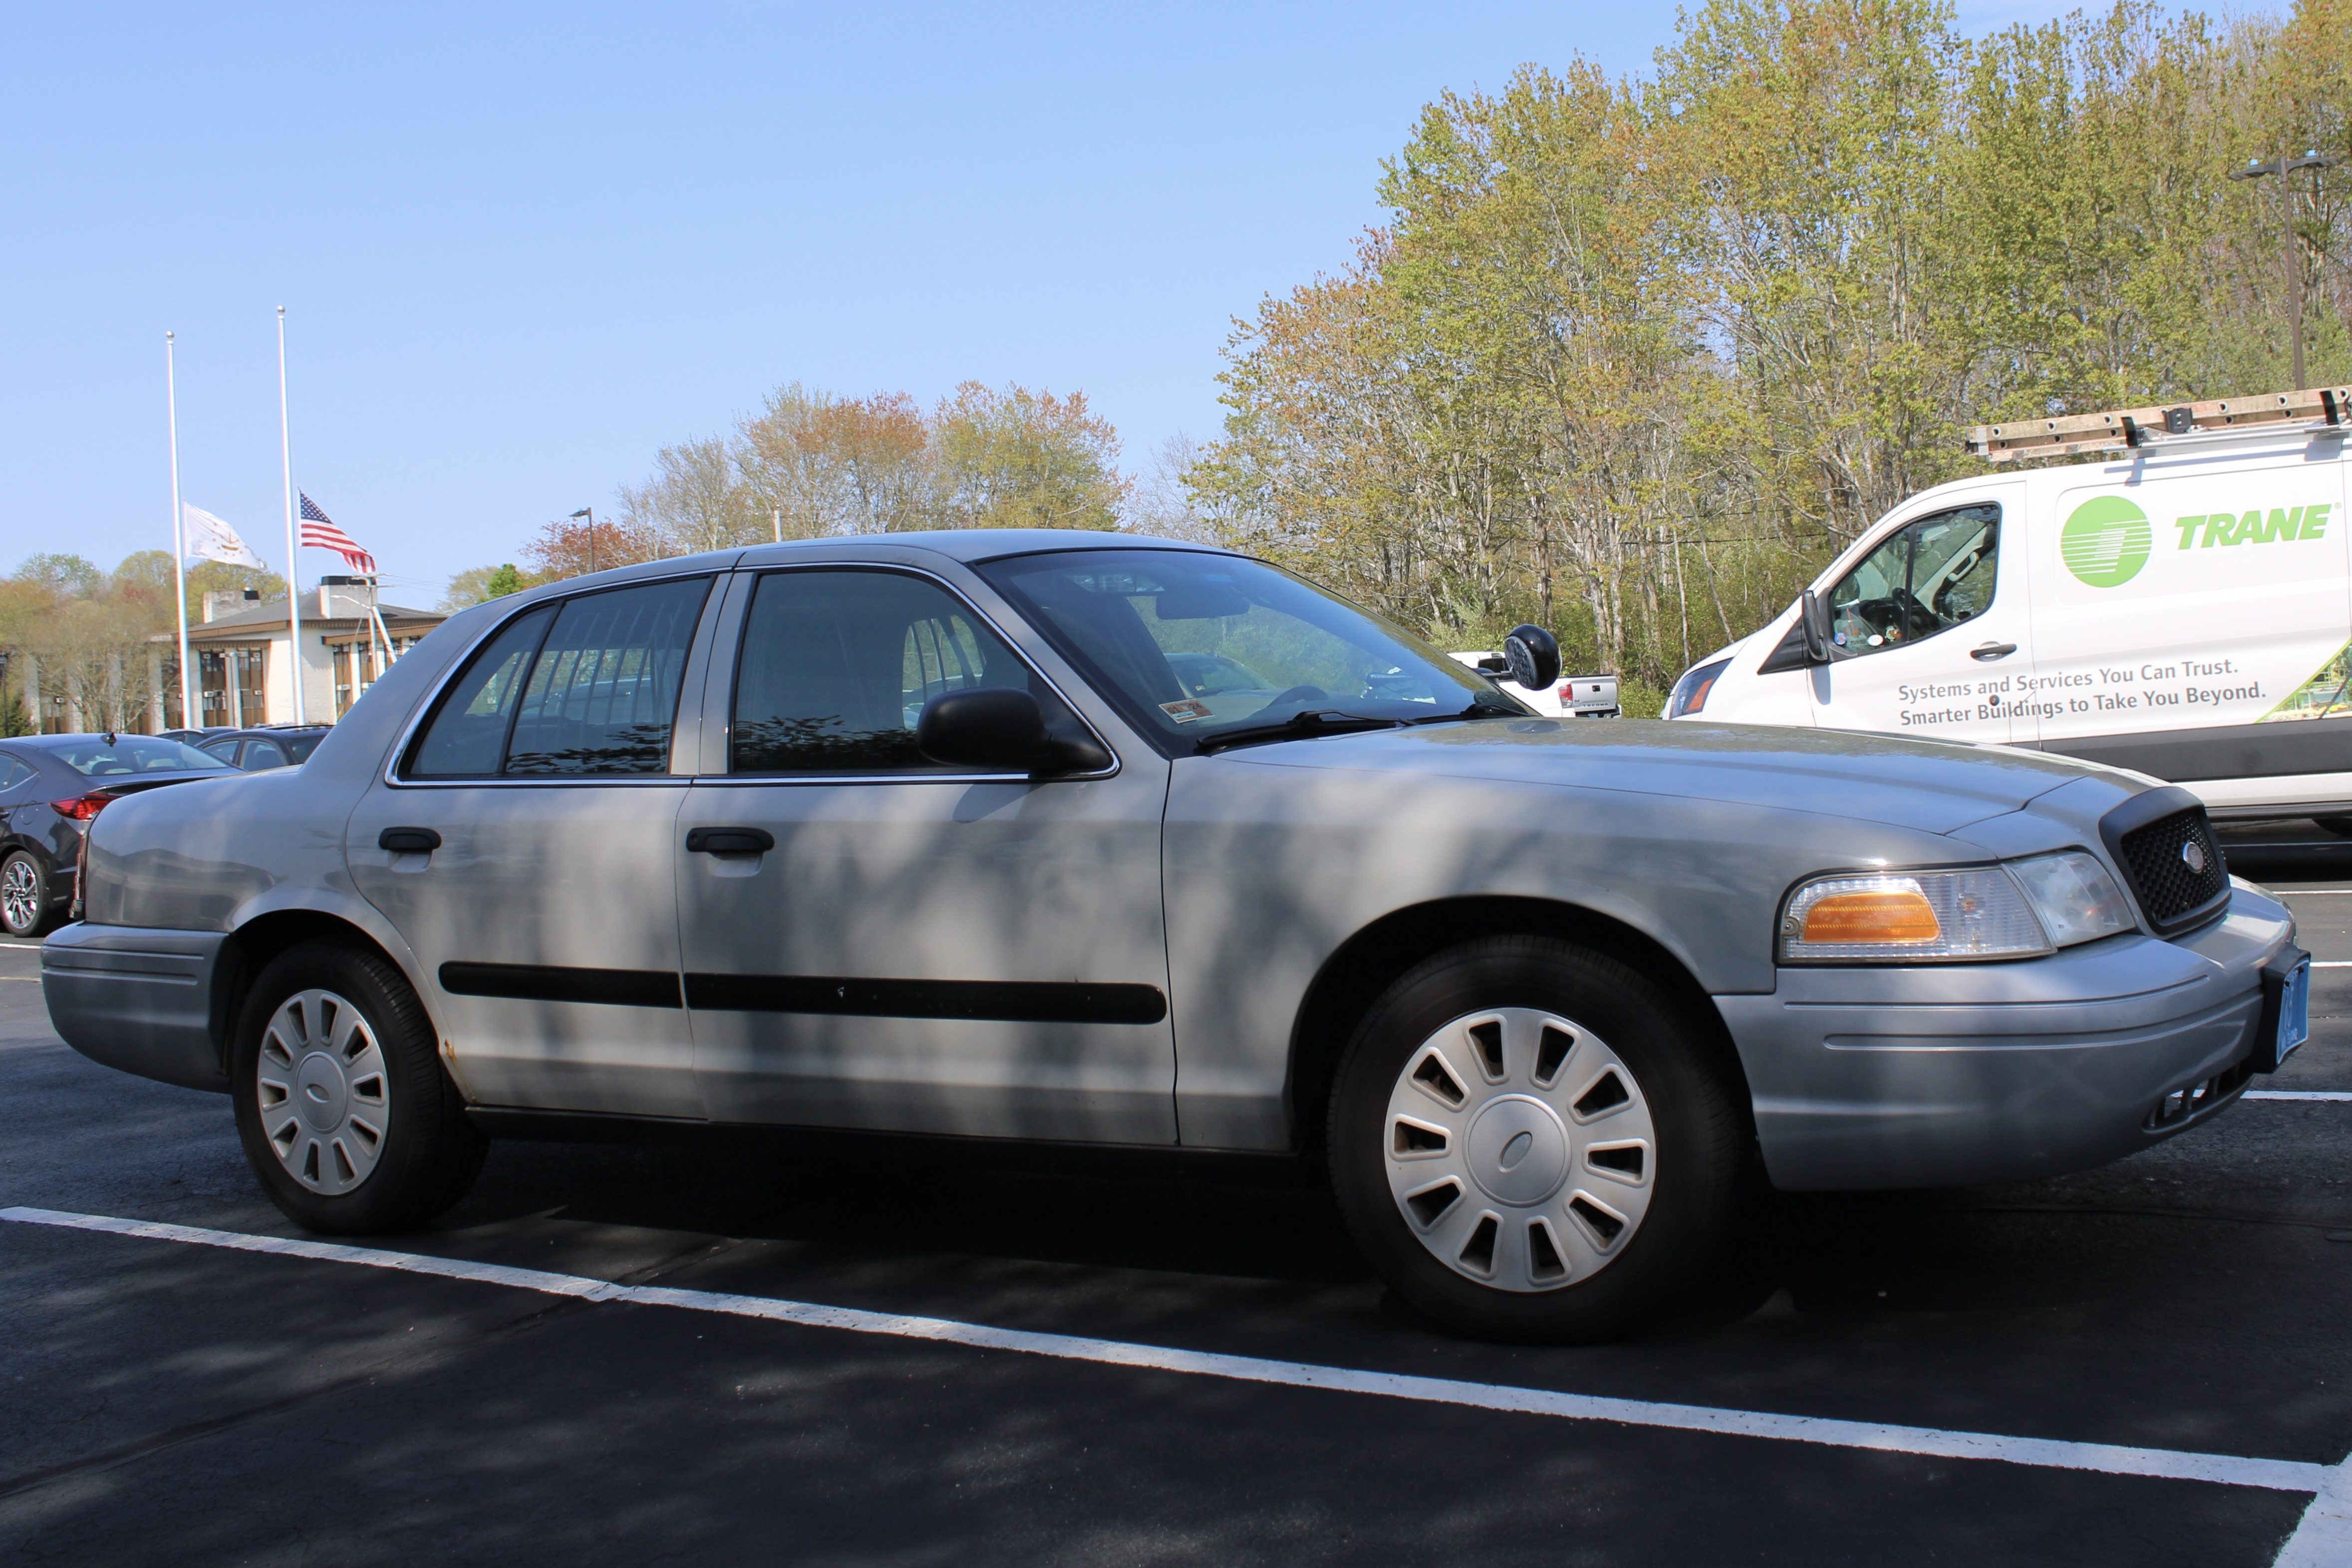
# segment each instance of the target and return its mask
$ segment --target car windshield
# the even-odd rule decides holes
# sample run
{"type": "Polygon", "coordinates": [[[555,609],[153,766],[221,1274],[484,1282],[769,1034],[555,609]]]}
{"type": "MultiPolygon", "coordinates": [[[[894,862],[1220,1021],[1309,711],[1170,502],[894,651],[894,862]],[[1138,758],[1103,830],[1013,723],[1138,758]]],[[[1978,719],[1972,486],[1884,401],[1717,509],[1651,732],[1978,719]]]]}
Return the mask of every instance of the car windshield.
{"type": "Polygon", "coordinates": [[[1028,555],[990,563],[977,569],[1138,723],[1181,746],[1315,714],[1404,722],[1484,714],[1521,717],[1531,711],[1487,681],[1395,626],[1272,566],[1236,557],[1190,552],[1122,549],[1028,555]]]}
{"type": "Polygon", "coordinates": [[[118,735],[110,745],[101,736],[65,741],[46,746],[44,750],[86,776],[128,775],[197,770],[218,771],[224,766],[218,759],[180,742],[148,736],[118,735]]]}

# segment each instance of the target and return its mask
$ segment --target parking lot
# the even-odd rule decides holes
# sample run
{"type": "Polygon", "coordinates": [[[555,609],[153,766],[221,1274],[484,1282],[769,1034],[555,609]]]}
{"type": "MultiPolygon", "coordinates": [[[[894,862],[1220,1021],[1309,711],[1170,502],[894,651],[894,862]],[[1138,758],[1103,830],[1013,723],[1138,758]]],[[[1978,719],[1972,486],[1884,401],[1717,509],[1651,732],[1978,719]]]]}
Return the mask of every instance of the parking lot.
{"type": "Polygon", "coordinates": [[[2315,971],[2310,1046],[2218,1122],[2106,1169],[2010,1188],[1778,1200],[1743,1256],[1685,1315],[1610,1346],[1542,1350],[1465,1342],[1416,1321],[1356,1261],[1329,1202],[1278,1168],[948,1168],[887,1146],[735,1152],[502,1142],[471,1196],[436,1227],[346,1253],[255,1250],[249,1237],[298,1237],[251,1182],[223,1100],[105,1071],[49,1032],[31,947],[0,949],[0,1553],[8,1562],[786,1561],[803,1563],[1320,1562],[2311,1563],[2352,1560],[2350,1482],[2352,1384],[2352,846],[2294,822],[2229,829],[2232,868],[2292,894],[2315,971]]]}

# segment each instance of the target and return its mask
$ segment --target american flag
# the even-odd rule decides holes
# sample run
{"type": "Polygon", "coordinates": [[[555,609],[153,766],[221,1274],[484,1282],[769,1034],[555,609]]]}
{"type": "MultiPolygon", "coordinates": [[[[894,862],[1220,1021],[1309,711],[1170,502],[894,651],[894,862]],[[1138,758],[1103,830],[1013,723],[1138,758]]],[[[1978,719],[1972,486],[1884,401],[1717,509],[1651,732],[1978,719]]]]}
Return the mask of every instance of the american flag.
{"type": "Polygon", "coordinates": [[[302,521],[299,535],[300,545],[328,549],[341,555],[354,572],[373,575],[378,571],[374,558],[335,525],[306,493],[300,496],[299,516],[302,521]]]}

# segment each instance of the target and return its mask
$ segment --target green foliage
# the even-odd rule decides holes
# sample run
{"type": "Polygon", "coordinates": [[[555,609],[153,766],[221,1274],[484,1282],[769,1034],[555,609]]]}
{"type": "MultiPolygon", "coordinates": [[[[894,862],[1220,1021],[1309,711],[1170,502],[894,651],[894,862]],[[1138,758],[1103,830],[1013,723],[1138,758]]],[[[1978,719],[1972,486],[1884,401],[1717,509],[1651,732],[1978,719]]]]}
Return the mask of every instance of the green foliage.
{"type": "Polygon", "coordinates": [[[0,691],[0,738],[29,735],[37,732],[26,710],[23,701],[15,690],[0,691]]]}
{"type": "Polygon", "coordinates": [[[493,566],[487,565],[467,569],[453,575],[440,603],[440,610],[453,613],[495,598],[519,592],[530,584],[515,564],[509,563],[493,566]]]}
{"type": "Polygon", "coordinates": [[[1428,107],[1378,189],[1391,216],[1344,271],[1266,300],[1228,343],[1223,438],[1200,453],[1184,482],[1219,536],[1331,583],[1455,647],[1490,647],[1518,619],[1552,625],[1570,666],[1618,671],[1632,712],[1695,658],[1765,622],[1868,523],[1919,489],[1983,470],[1960,447],[1961,428],[1982,421],[2284,388],[2289,379],[2283,261],[2293,219],[2314,383],[2352,374],[2352,163],[2295,185],[2225,180],[2230,166],[2283,147],[2352,153],[2352,0],[2305,0],[2288,21],[2214,26],[2138,1],[1969,42],[1937,0],[1711,0],[1689,11],[1647,79],[1612,81],[1589,64],[1523,68],[1497,93],[1448,94],[1428,107]]]}

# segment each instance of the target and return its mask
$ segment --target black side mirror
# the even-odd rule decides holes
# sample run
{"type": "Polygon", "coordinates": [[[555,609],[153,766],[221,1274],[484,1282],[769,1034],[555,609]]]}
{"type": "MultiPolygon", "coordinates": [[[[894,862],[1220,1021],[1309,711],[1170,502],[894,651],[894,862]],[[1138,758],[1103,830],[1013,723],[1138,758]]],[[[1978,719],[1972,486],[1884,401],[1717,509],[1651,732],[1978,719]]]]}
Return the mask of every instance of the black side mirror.
{"type": "Polygon", "coordinates": [[[1108,752],[1073,722],[1049,725],[1038,699],[1026,690],[1015,689],[977,689],[942,694],[927,704],[919,719],[915,736],[918,748],[928,759],[946,766],[1033,773],[1083,773],[1099,771],[1112,762],[1108,752]]]}
{"type": "Polygon", "coordinates": [[[1831,663],[1832,630],[1827,607],[1814,591],[1807,588],[1800,597],[1800,621],[1808,663],[1815,665],[1831,663]]]}
{"type": "Polygon", "coordinates": [[[1513,627],[1506,636],[1504,652],[1514,682],[1529,690],[1548,689],[1560,679],[1561,655],[1556,637],[1546,629],[1529,623],[1513,627]]]}

